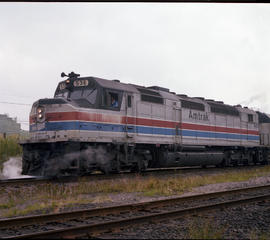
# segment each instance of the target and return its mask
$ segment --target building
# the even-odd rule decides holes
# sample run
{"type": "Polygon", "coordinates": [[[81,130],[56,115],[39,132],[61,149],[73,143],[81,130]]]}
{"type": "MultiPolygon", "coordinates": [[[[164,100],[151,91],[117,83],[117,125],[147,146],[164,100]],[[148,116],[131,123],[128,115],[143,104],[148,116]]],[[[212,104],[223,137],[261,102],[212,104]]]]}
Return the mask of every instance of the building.
{"type": "Polygon", "coordinates": [[[18,123],[16,118],[14,119],[10,118],[8,115],[4,114],[0,114],[0,135],[2,136],[6,134],[6,135],[10,135],[19,134],[21,133],[21,125],[18,123]]]}

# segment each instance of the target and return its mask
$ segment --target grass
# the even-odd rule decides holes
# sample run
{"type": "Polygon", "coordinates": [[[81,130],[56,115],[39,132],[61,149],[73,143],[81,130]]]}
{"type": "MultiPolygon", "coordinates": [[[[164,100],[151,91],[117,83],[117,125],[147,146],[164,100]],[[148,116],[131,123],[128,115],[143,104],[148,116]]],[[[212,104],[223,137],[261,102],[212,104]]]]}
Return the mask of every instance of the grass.
{"type": "Polygon", "coordinates": [[[19,137],[17,136],[9,136],[5,138],[1,137],[0,138],[0,171],[2,171],[3,167],[3,163],[9,159],[9,157],[21,155],[22,153],[22,149],[20,145],[19,144],[19,137]]]}
{"type": "Polygon", "coordinates": [[[176,195],[187,192],[196,187],[215,183],[234,182],[245,181],[254,178],[270,174],[270,166],[265,166],[263,167],[255,168],[248,170],[235,171],[228,173],[219,174],[207,176],[192,176],[188,177],[174,176],[168,179],[153,177],[146,178],[146,177],[137,176],[133,178],[127,179],[106,180],[94,182],[90,182],[80,181],[75,183],[57,184],[53,183],[41,184],[34,186],[25,186],[21,188],[8,188],[0,191],[0,216],[4,217],[11,216],[23,215],[32,213],[38,210],[46,209],[54,212],[65,206],[74,206],[79,204],[96,203],[101,203],[107,201],[111,201],[109,194],[126,193],[135,193],[146,197],[165,196],[176,195]]]}

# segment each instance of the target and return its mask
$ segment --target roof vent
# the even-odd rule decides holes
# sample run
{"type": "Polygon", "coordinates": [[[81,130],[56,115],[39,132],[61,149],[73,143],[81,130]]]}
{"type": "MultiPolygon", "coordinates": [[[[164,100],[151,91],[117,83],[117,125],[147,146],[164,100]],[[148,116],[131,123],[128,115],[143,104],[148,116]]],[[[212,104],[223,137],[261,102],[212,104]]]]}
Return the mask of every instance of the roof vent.
{"type": "Polygon", "coordinates": [[[239,104],[238,104],[233,107],[243,107],[239,104]]]}
{"type": "Polygon", "coordinates": [[[224,104],[224,102],[222,101],[216,101],[217,103],[224,104]]]}
{"type": "Polygon", "coordinates": [[[153,86],[149,87],[146,87],[150,89],[158,90],[166,92],[167,92],[171,91],[167,88],[165,88],[157,86],[153,86]]]}
{"type": "Polygon", "coordinates": [[[170,92],[170,93],[175,95],[177,93],[173,92],[170,92]]]}
{"type": "Polygon", "coordinates": [[[119,83],[121,81],[116,79],[111,81],[118,82],[119,83]]]}
{"type": "Polygon", "coordinates": [[[187,95],[183,94],[177,94],[177,96],[182,97],[189,97],[187,95]]]}
{"type": "Polygon", "coordinates": [[[204,98],[202,97],[193,97],[196,99],[204,100],[204,98]]]}
{"type": "Polygon", "coordinates": [[[212,99],[205,99],[205,100],[210,102],[214,102],[214,100],[212,99]]]}

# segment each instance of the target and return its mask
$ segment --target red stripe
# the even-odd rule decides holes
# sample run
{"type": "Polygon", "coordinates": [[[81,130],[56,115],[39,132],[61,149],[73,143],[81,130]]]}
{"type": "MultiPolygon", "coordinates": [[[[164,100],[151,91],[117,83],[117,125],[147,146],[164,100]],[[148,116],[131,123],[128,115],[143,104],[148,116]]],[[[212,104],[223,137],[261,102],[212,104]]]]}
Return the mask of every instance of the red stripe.
{"type": "MultiPolygon", "coordinates": [[[[75,120],[84,121],[101,122],[119,124],[130,124],[144,126],[148,126],[170,128],[174,128],[178,125],[180,129],[196,130],[203,131],[220,132],[240,134],[246,134],[259,135],[259,132],[255,130],[238,129],[232,128],[223,127],[215,126],[203,125],[188,123],[180,123],[169,121],[151,119],[130,117],[114,115],[108,115],[97,113],[75,112],[53,112],[49,113],[46,113],[46,121],[73,121],[75,120]]],[[[29,119],[31,124],[35,123],[36,115],[32,115],[29,119]]]]}
{"type": "Polygon", "coordinates": [[[259,131],[254,130],[240,129],[224,127],[214,126],[201,125],[188,123],[182,123],[181,126],[182,129],[197,130],[205,131],[220,132],[232,133],[245,134],[250,134],[259,135],[259,131]]]}
{"type": "Polygon", "coordinates": [[[148,119],[142,118],[126,117],[128,118],[124,117],[123,116],[123,120],[122,124],[132,124],[144,126],[165,127],[163,128],[175,128],[178,123],[177,122],[173,122],[160,120],[148,119]]]}

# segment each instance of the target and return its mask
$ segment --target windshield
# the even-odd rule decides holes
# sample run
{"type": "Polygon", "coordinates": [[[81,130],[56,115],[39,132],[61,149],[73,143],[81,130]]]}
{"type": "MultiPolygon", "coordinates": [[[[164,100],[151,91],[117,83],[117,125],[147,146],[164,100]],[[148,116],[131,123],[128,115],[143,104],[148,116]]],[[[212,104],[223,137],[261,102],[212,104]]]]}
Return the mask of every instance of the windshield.
{"type": "Polygon", "coordinates": [[[68,96],[68,91],[63,91],[65,92],[60,92],[54,96],[56,97],[54,98],[67,98],[68,96]]]}
{"type": "Polygon", "coordinates": [[[70,98],[74,100],[81,99],[86,99],[89,103],[94,104],[95,104],[97,95],[97,90],[96,88],[92,89],[90,89],[86,88],[88,89],[83,89],[72,91],[70,94],[70,98]]]}

